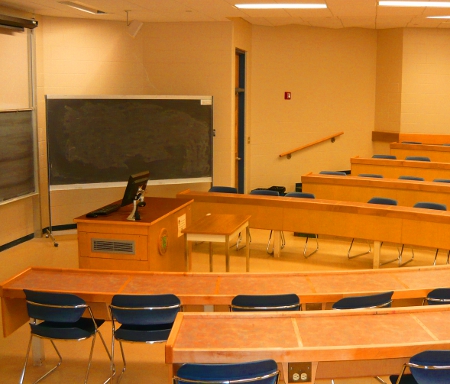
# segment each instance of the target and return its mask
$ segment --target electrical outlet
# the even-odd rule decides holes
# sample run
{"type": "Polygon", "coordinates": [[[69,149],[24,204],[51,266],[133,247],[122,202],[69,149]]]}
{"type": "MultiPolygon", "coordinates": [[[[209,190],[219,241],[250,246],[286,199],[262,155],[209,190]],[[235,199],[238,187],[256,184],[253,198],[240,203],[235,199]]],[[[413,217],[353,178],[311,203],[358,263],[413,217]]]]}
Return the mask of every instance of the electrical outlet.
{"type": "Polygon", "coordinates": [[[311,382],[311,370],[312,364],[309,362],[297,362],[295,363],[288,363],[288,372],[289,376],[288,379],[288,383],[306,383],[311,382]]]}

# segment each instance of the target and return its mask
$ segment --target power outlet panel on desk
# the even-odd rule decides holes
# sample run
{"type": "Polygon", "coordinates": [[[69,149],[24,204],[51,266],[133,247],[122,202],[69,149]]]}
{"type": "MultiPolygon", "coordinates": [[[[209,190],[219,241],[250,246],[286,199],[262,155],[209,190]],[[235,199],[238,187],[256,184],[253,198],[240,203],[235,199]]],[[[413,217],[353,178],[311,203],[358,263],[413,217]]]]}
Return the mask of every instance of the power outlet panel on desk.
{"type": "Polygon", "coordinates": [[[312,364],[309,362],[297,362],[295,363],[288,363],[288,373],[289,371],[288,383],[311,383],[311,370],[312,364]]]}

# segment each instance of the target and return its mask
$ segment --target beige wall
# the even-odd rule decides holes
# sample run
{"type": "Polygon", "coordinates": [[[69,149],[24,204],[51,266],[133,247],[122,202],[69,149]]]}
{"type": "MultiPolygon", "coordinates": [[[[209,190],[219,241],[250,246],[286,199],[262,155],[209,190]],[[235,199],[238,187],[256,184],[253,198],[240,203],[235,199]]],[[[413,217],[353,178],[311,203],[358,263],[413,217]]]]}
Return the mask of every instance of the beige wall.
{"type": "Polygon", "coordinates": [[[450,29],[404,29],[403,55],[401,121],[401,132],[416,133],[428,133],[449,134],[450,110],[449,106],[450,94],[450,29]]]}
{"type": "MultiPolygon", "coordinates": [[[[368,156],[372,154],[371,132],[375,127],[388,130],[396,128],[400,120],[400,131],[443,133],[448,120],[446,104],[440,101],[448,98],[448,77],[447,68],[450,36],[447,30],[418,29],[376,31],[360,29],[332,30],[291,26],[273,28],[250,25],[242,20],[206,23],[146,23],[135,38],[129,36],[124,22],[41,17],[36,31],[37,51],[38,118],[40,182],[43,226],[48,225],[47,182],[44,94],[185,94],[212,95],[214,99],[214,180],[216,184],[234,184],[234,56],[236,47],[247,52],[246,117],[246,136],[251,140],[246,146],[246,190],[281,184],[291,191],[304,173],[326,169],[348,169],[350,156],[368,156]],[[293,155],[291,159],[278,158],[281,153],[340,131],[345,131],[333,144],[328,141],[293,155]],[[284,91],[292,91],[292,100],[284,100],[284,91]],[[401,99],[395,85],[401,82],[401,99]],[[388,65],[393,59],[396,65],[388,65]]],[[[36,198],[1,206],[0,245],[36,231],[36,198]]],[[[58,208],[52,225],[69,224],[73,217],[97,205],[98,192],[92,191],[56,193],[51,200],[58,208]]],[[[153,188],[149,193],[153,195],[172,195],[186,185],[153,188]]],[[[120,191],[112,189],[101,195],[110,200],[120,197],[120,191]]]]}
{"type": "Polygon", "coordinates": [[[374,126],[375,82],[376,76],[376,31],[359,29],[337,30],[291,26],[275,28],[253,26],[252,34],[251,125],[250,129],[251,145],[251,172],[250,189],[280,184],[292,192],[296,182],[301,182],[301,175],[311,171],[349,169],[351,156],[367,156],[371,154],[371,132],[374,126]],[[292,155],[292,159],[280,158],[279,154],[341,131],[345,132],[333,144],[328,141],[292,155]],[[284,100],[284,91],[292,92],[292,100],[284,100]]]}

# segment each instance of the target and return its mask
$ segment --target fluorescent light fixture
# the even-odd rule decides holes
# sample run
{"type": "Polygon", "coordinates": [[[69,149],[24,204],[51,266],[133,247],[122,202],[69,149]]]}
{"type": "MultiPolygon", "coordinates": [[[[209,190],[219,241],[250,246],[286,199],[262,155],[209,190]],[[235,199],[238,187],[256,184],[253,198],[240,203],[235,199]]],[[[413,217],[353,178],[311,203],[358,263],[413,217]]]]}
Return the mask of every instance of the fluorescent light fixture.
{"type": "Polygon", "coordinates": [[[92,8],[72,1],[60,1],[59,3],[76,9],[88,13],[97,15],[106,14],[106,12],[92,8]]]}
{"type": "Polygon", "coordinates": [[[434,1],[381,1],[381,0],[378,2],[379,6],[405,7],[427,7],[446,8],[450,8],[450,2],[434,1]]]}
{"type": "Polygon", "coordinates": [[[265,3],[263,4],[235,4],[236,7],[240,9],[327,9],[327,4],[311,3],[288,3],[284,4],[280,3],[265,3]]]}
{"type": "Polygon", "coordinates": [[[433,19],[450,19],[450,16],[429,16],[426,18],[433,19]]]}

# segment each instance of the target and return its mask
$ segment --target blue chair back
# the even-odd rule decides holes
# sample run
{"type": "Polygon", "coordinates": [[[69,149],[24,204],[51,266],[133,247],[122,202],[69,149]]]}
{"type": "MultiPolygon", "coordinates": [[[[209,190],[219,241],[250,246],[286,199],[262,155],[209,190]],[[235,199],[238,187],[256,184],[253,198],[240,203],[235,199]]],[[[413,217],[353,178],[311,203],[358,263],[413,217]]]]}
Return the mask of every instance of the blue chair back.
{"type": "Polygon", "coordinates": [[[398,205],[397,200],[389,198],[379,197],[373,197],[367,202],[371,204],[388,205],[398,205]]]}
{"type": "Polygon", "coordinates": [[[439,210],[446,211],[447,209],[445,204],[438,203],[432,202],[419,202],[414,205],[414,208],[421,208],[439,210]]]}
{"type": "Polygon", "coordinates": [[[279,372],[277,367],[277,363],[273,360],[263,360],[259,361],[230,364],[195,364],[189,363],[181,366],[174,378],[174,384],[183,383],[216,383],[225,383],[229,384],[238,383],[277,384],[278,380],[279,372]]]}
{"type": "Polygon", "coordinates": [[[383,178],[383,175],[379,174],[363,173],[357,175],[360,177],[364,177],[375,178],[383,178]]]}
{"type": "Polygon", "coordinates": [[[237,188],[233,187],[225,186],[212,186],[209,190],[209,192],[214,192],[229,193],[233,193],[237,194],[237,188]]]}
{"type": "Polygon", "coordinates": [[[255,189],[250,192],[250,194],[254,195],[258,195],[275,196],[279,196],[279,192],[277,191],[265,189],[255,189]]]}
{"type": "Polygon", "coordinates": [[[347,174],[345,172],[339,171],[320,171],[319,174],[330,175],[346,176],[347,174]]]}
{"type": "Polygon", "coordinates": [[[394,155],[377,154],[375,154],[371,157],[373,158],[384,159],[396,159],[398,158],[394,155]]]}
{"type": "Polygon", "coordinates": [[[333,304],[333,309],[343,310],[350,309],[366,309],[384,307],[391,307],[393,291],[386,292],[377,294],[363,296],[359,296],[347,297],[340,300],[333,304]]]}
{"type": "Polygon", "coordinates": [[[450,366],[450,354],[449,350],[427,350],[419,353],[411,357],[409,362],[412,366],[410,365],[411,373],[418,384],[431,384],[450,383],[450,369],[447,368],[450,366]],[[443,367],[440,370],[439,367],[443,367]]]}
{"type": "Polygon", "coordinates": [[[290,192],[286,194],[285,197],[305,198],[314,199],[315,197],[315,195],[311,193],[303,192],[290,192]]]}
{"type": "Polygon", "coordinates": [[[422,177],[414,176],[402,175],[398,177],[398,179],[407,180],[420,181],[424,181],[426,180],[422,177]]]}
{"type": "Polygon", "coordinates": [[[296,311],[300,310],[300,302],[299,297],[295,294],[279,294],[275,295],[238,295],[233,298],[230,307],[231,311],[236,312],[247,311],[245,312],[254,311],[296,311]]]}
{"type": "Polygon", "coordinates": [[[429,292],[426,298],[426,300],[429,305],[433,305],[448,304],[450,303],[450,288],[438,288],[429,292]]]}
{"type": "Polygon", "coordinates": [[[425,156],[408,156],[404,158],[406,159],[404,160],[417,161],[427,161],[427,162],[431,161],[429,157],[425,156]]]}
{"type": "Polygon", "coordinates": [[[438,178],[436,178],[432,181],[435,182],[450,183],[450,179],[438,178]]]}
{"type": "Polygon", "coordinates": [[[85,301],[76,295],[63,293],[55,293],[27,290],[29,289],[24,289],[25,296],[26,296],[28,315],[32,318],[44,321],[66,323],[75,323],[80,319],[87,307],[85,301]]]}
{"type": "Polygon", "coordinates": [[[172,294],[150,295],[114,295],[110,307],[112,315],[119,323],[127,325],[155,325],[172,324],[181,308],[181,303],[178,297],[172,294]]]}

